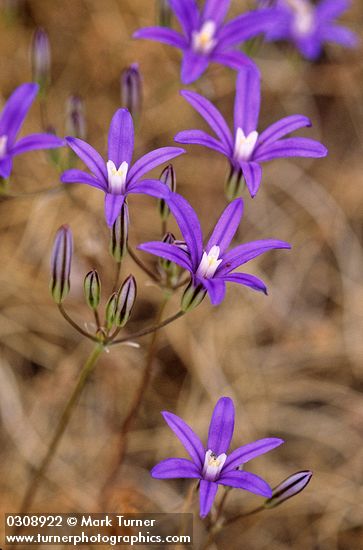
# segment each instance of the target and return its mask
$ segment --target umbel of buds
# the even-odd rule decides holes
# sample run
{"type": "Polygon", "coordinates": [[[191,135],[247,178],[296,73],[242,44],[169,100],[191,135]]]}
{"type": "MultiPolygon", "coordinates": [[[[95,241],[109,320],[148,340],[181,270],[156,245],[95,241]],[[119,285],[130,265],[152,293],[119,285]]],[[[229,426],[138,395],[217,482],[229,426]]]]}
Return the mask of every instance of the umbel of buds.
{"type": "Polygon", "coordinates": [[[181,306],[182,311],[186,312],[190,311],[199,305],[203,300],[206,295],[206,289],[200,284],[194,284],[192,279],[186,288],[182,297],[181,306]]]}
{"type": "Polygon", "coordinates": [[[121,105],[129,110],[135,122],[140,117],[142,105],[142,80],[137,62],[122,70],[120,83],[121,93],[121,105]]]}
{"type": "Polygon", "coordinates": [[[136,282],[135,278],[130,274],[125,280],[120,289],[118,293],[116,316],[115,317],[115,325],[120,328],[125,326],[128,321],[132,311],[136,298],[137,291],[136,282]]]}
{"type": "Polygon", "coordinates": [[[84,293],[87,305],[93,310],[97,310],[100,302],[101,292],[101,285],[99,276],[96,270],[92,270],[85,276],[84,283],[84,293]]]}
{"type": "MultiPolygon", "coordinates": [[[[177,191],[176,190],[176,178],[175,171],[172,165],[173,164],[169,164],[162,172],[159,179],[163,183],[173,192],[177,191]]],[[[158,209],[162,220],[166,220],[170,213],[170,211],[166,203],[163,199],[158,199],[158,209]]]]}
{"type": "Polygon", "coordinates": [[[84,102],[79,96],[75,95],[71,95],[67,100],[66,109],[66,131],[67,135],[83,139],[85,139],[86,135],[86,124],[84,112],[84,102]]]}
{"type": "Polygon", "coordinates": [[[127,251],[128,235],[129,218],[128,207],[125,202],[122,207],[119,215],[116,219],[111,229],[110,250],[111,254],[117,262],[121,262],[127,251]]]}
{"type": "Polygon", "coordinates": [[[304,489],[308,484],[312,476],[312,471],[300,471],[290,476],[273,489],[271,498],[267,499],[264,505],[265,508],[272,508],[277,506],[281,504],[292,497],[296,495],[304,489]]]}
{"type": "Polygon", "coordinates": [[[41,28],[37,28],[33,36],[31,52],[31,56],[33,80],[39,84],[41,93],[50,84],[50,66],[51,60],[49,40],[46,32],[41,28]]]}
{"type": "Polygon", "coordinates": [[[53,298],[56,303],[59,304],[65,299],[69,292],[70,288],[70,278],[71,264],[73,249],[73,239],[71,230],[68,225],[63,225],[57,231],[54,242],[51,259],[51,272],[50,291],[53,298]]]}

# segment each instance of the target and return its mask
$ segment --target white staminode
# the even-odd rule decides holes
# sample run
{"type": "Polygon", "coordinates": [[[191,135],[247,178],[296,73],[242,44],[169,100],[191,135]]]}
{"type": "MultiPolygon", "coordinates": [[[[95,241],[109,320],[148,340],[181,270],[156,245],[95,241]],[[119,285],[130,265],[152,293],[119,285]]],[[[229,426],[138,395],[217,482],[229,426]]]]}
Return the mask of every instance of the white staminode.
{"type": "Polygon", "coordinates": [[[234,155],[237,160],[245,161],[249,160],[252,154],[256,144],[258,137],[258,132],[254,130],[246,136],[240,126],[237,130],[235,140],[234,155]]]}
{"type": "Polygon", "coordinates": [[[203,253],[202,259],[199,265],[196,275],[200,277],[209,278],[213,277],[218,267],[222,261],[222,259],[219,259],[220,247],[216,245],[213,245],[208,253],[204,252],[203,253]]]}
{"type": "Polygon", "coordinates": [[[203,24],[199,31],[193,31],[192,36],[192,43],[194,51],[206,54],[210,53],[215,46],[217,42],[214,37],[216,29],[216,23],[212,20],[206,20],[203,24]]]}
{"type": "Polygon", "coordinates": [[[208,450],[205,455],[205,459],[203,469],[203,478],[209,481],[213,481],[217,479],[223,467],[227,457],[227,456],[224,452],[218,456],[210,450],[208,450]]]}
{"type": "Polygon", "coordinates": [[[302,37],[309,35],[313,30],[315,25],[315,21],[314,8],[308,1],[304,0],[288,0],[288,4],[290,5],[294,12],[293,27],[294,32],[298,35],[302,37]]]}
{"type": "Polygon", "coordinates": [[[3,135],[1,136],[0,137],[0,159],[2,159],[5,157],[7,150],[7,145],[8,137],[7,135],[3,135]]]}
{"type": "Polygon", "coordinates": [[[108,180],[109,186],[109,191],[114,194],[119,194],[124,191],[125,185],[128,169],[128,163],[125,161],[122,162],[118,169],[116,167],[113,161],[109,160],[107,163],[108,180]]]}

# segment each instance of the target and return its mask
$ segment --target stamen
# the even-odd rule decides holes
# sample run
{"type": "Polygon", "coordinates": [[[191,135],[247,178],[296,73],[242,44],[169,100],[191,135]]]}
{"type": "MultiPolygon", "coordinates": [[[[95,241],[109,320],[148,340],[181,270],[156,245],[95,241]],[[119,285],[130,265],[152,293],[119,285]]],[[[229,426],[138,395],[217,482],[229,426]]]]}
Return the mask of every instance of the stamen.
{"type": "Polygon", "coordinates": [[[216,29],[216,23],[212,20],[206,20],[203,24],[199,31],[194,31],[192,35],[192,43],[194,51],[206,54],[210,53],[215,46],[217,42],[214,37],[216,29]]]}
{"type": "Polygon", "coordinates": [[[211,450],[208,450],[205,455],[205,459],[202,473],[204,478],[209,481],[213,481],[217,479],[223,467],[227,457],[227,456],[224,452],[218,456],[211,450]]]}
{"type": "Polygon", "coordinates": [[[113,161],[109,160],[107,163],[108,180],[109,186],[109,191],[113,194],[122,194],[124,191],[128,169],[128,163],[125,161],[122,162],[118,169],[116,167],[113,161]]]}
{"type": "Polygon", "coordinates": [[[203,254],[202,259],[198,268],[196,275],[200,277],[207,278],[212,278],[214,275],[218,267],[221,263],[223,259],[219,259],[220,247],[214,244],[211,248],[207,254],[204,250],[203,254]]]}
{"type": "Polygon", "coordinates": [[[258,137],[258,132],[254,130],[246,136],[243,130],[239,127],[236,133],[234,155],[236,159],[242,161],[246,161],[250,160],[256,144],[258,137]]]}
{"type": "Polygon", "coordinates": [[[293,28],[294,32],[300,36],[303,37],[310,34],[313,30],[315,25],[315,18],[314,9],[312,5],[304,0],[287,0],[288,3],[295,13],[294,12],[293,28]]]}

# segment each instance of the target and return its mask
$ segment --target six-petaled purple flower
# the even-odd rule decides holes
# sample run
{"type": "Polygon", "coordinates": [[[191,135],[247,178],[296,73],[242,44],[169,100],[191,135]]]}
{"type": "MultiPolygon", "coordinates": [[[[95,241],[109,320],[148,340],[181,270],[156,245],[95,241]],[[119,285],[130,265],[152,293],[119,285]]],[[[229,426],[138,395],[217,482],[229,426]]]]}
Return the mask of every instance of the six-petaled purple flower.
{"type": "Polygon", "coordinates": [[[194,287],[201,285],[208,292],[212,305],[219,305],[225,296],[225,282],[233,282],[245,285],[255,290],[266,293],[266,287],[263,281],[252,275],[244,273],[235,273],[234,270],[245,263],[269,250],[282,248],[286,249],[291,248],[288,243],[278,240],[259,240],[243,244],[227,250],[238,228],[243,212],[243,199],[237,199],[230,203],[224,211],[218,221],[206,246],[204,248],[201,228],[197,215],[188,202],[178,194],[175,193],[169,197],[168,205],[176,220],[182,233],[186,246],[156,241],[149,242],[139,245],[140,249],[171,261],[190,272],[194,287]]]}
{"type": "Polygon", "coordinates": [[[335,43],[348,47],[353,47],[357,45],[357,36],[350,30],[336,23],[335,19],[348,9],[351,3],[349,0],[323,0],[315,6],[310,0],[277,0],[276,5],[276,15],[271,24],[270,28],[266,34],[266,40],[270,41],[275,40],[287,40],[293,42],[306,59],[312,60],[316,59],[321,53],[323,44],[328,42],[335,43]]]}
{"type": "Polygon", "coordinates": [[[106,163],[97,151],[85,141],[72,137],[65,138],[68,144],[89,169],[92,175],[80,170],[74,169],[68,170],[63,173],[61,179],[62,183],[83,183],[97,188],[105,192],[105,213],[107,224],[112,226],[120,212],[127,195],[131,193],[145,194],[166,199],[170,192],[167,186],[155,179],[141,179],[147,172],[163,163],[184,153],[184,149],[173,147],[165,147],[157,149],[141,157],[130,168],[134,146],[134,130],[132,117],[127,109],[119,109],[114,115],[111,122],[108,138],[108,159],[106,163]]]}
{"type": "Polygon", "coordinates": [[[233,402],[229,397],[222,397],[215,406],[211,420],[209,430],[207,446],[205,447],[199,438],[189,426],[179,417],[169,412],[162,413],[165,420],[186,449],[192,460],[181,458],[169,458],[159,463],[152,469],[151,474],[154,478],[166,479],[171,478],[189,478],[200,479],[199,491],[200,495],[200,512],[201,518],[207,516],[213,504],[219,485],[242,489],[269,498],[273,495],[269,485],[257,475],[238,469],[252,459],[275,448],[283,443],[283,439],[275,438],[269,438],[261,439],[238,448],[227,456],[234,429],[234,420],[235,414],[233,402]]]}
{"type": "Polygon", "coordinates": [[[163,27],[151,27],[140,29],[133,34],[135,38],[149,39],[168,44],[182,50],[183,58],[181,73],[181,79],[185,85],[197,80],[206,69],[210,62],[219,63],[236,70],[247,64],[252,64],[251,60],[237,48],[239,44],[269,29],[274,15],[274,10],[257,10],[243,14],[224,24],[223,22],[227,14],[231,0],[205,0],[204,8],[200,13],[196,0],[169,0],[170,5],[181,26],[182,33],[163,27]]]}
{"type": "Polygon", "coordinates": [[[34,83],[26,83],[19,86],[12,94],[4,106],[0,116],[0,177],[7,178],[11,175],[13,157],[19,154],[36,149],[45,149],[61,147],[65,144],[64,140],[52,134],[41,133],[31,134],[22,138],[17,141],[17,137],[26,116],[36,96],[39,89],[38,85],[34,83]]]}
{"type": "Polygon", "coordinates": [[[299,137],[280,139],[288,134],[302,127],[311,126],[310,120],[306,117],[301,115],[294,115],[286,117],[271,125],[259,135],[257,129],[260,106],[260,79],[259,74],[254,68],[244,68],[238,73],[234,109],[234,136],[230,131],[228,125],[219,111],[213,104],[199,94],[189,91],[181,91],[182,95],[205,120],[216,135],[218,139],[201,130],[188,130],[180,132],[175,136],[175,141],[185,144],[198,144],[216,150],[227,157],[231,165],[232,172],[243,175],[248,189],[253,198],[256,194],[260,185],[262,175],[261,162],[283,157],[321,157],[326,156],[327,150],[324,146],[315,140],[299,137]]]}

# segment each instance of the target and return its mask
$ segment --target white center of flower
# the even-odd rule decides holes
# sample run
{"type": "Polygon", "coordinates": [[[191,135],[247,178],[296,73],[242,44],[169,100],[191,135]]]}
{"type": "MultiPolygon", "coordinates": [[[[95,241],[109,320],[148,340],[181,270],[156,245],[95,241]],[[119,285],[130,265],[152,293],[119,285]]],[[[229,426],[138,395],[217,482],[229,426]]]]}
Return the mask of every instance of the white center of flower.
{"type": "Polygon", "coordinates": [[[196,274],[197,276],[207,278],[212,278],[214,275],[218,267],[221,263],[223,259],[219,259],[220,247],[216,245],[213,245],[208,253],[204,252],[196,274]]]}
{"type": "Polygon", "coordinates": [[[216,29],[216,23],[212,20],[206,20],[203,24],[199,31],[193,31],[192,36],[192,43],[194,51],[206,54],[210,53],[215,46],[217,42],[214,37],[216,29]]]}
{"type": "Polygon", "coordinates": [[[227,456],[224,452],[218,456],[211,450],[208,450],[205,455],[205,459],[202,474],[205,479],[209,481],[215,481],[218,477],[223,467],[227,457],[227,456]]]}
{"type": "Polygon", "coordinates": [[[249,161],[254,150],[258,137],[258,132],[254,130],[246,136],[243,130],[239,127],[236,133],[235,140],[234,155],[237,160],[242,161],[249,161]]]}
{"type": "Polygon", "coordinates": [[[309,35],[313,31],[315,24],[315,20],[314,7],[310,3],[305,0],[287,0],[289,5],[293,9],[294,13],[293,25],[293,29],[296,34],[302,37],[309,35]]]}
{"type": "Polygon", "coordinates": [[[113,161],[109,160],[107,163],[107,169],[108,177],[109,191],[113,194],[121,194],[124,192],[126,180],[128,169],[128,163],[125,161],[122,162],[118,169],[116,167],[113,161]]]}
{"type": "Polygon", "coordinates": [[[3,135],[1,136],[0,137],[0,159],[2,159],[6,156],[7,150],[7,145],[8,137],[7,135],[3,135]]]}

